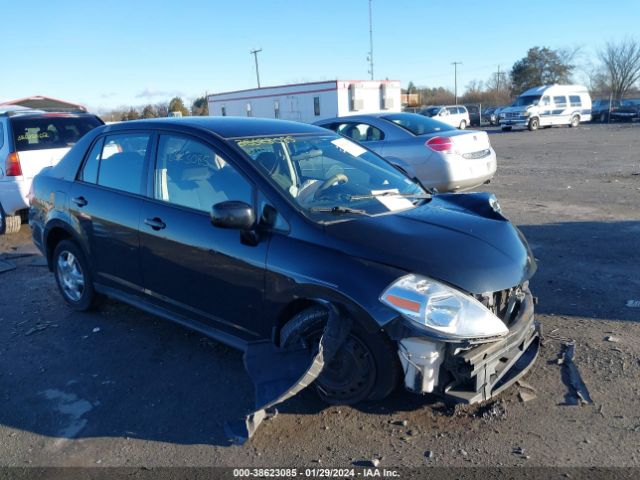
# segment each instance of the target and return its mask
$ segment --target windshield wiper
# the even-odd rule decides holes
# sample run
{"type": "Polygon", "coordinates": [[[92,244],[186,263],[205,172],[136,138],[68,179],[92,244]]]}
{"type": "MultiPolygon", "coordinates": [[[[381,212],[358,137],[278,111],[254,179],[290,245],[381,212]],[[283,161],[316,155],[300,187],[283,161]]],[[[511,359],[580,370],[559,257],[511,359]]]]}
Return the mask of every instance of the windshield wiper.
{"type": "Polygon", "coordinates": [[[338,214],[348,213],[355,214],[368,215],[366,211],[361,209],[355,209],[347,207],[339,206],[332,207],[312,207],[307,210],[314,212],[324,212],[338,214]]]}
{"type": "Polygon", "coordinates": [[[398,193],[388,191],[375,194],[351,195],[348,197],[350,201],[361,200],[366,199],[370,199],[383,196],[392,196],[408,198],[428,199],[432,197],[428,194],[418,193],[398,193]]]}

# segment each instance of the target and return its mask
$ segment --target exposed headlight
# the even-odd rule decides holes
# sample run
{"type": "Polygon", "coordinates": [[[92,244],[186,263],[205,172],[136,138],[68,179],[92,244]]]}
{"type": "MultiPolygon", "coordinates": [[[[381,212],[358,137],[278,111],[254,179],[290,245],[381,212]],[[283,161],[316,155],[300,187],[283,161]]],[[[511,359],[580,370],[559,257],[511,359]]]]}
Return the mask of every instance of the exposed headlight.
{"type": "Polygon", "coordinates": [[[523,114],[524,117],[528,117],[530,114],[530,112],[528,111],[524,111],[523,114]]]}
{"type": "Polygon", "coordinates": [[[380,298],[381,302],[428,330],[432,331],[440,337],[453,340],[470,339],[480,339],[503,336],[509,332],[505,324],[481,303],[473,297],[427,277],[414,274],[409,274],[398,279],[385,290],[380,298]]]}

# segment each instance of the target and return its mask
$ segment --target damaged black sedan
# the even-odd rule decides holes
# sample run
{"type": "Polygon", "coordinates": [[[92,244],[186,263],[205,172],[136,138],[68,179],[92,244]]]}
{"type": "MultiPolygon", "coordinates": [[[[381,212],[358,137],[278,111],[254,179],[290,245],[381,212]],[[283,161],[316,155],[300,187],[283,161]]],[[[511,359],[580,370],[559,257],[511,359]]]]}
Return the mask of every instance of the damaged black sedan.
{"type": "Polygon", "coordinates": [[[434,195],[371,151],[320,127],[276,120],[227,117],[128,122],[100,127],[87,134],[58,165],[40,172],[32,185],[30,219],[34,242],[46,257],[65,302],[80,311],[95,307],[102,296],[109,296],[181,324],[246,352],[244,361],[262,396],[256,406],[267,406],[288,397],[311,383],[326,402],[344,404],[383,399],[400,384],[415,392],[439,394],[465,403],[486,400],[511,384],[528,369],[537,355],[539,333],[528,283],[537,266],[522,234],[502,214],[494,195],[483,193],[434,195]]]}

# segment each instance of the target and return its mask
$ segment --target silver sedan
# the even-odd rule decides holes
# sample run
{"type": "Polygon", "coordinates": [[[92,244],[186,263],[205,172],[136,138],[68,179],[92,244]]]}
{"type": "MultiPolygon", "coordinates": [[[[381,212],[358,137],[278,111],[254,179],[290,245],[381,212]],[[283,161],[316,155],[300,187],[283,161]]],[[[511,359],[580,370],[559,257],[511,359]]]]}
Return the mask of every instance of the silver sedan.
{"type": "Polygon", "coordinates": [[[482,131],[460,130],[438,121],[421,115],[408,113],[381,113],[375,114],[345,116],[320,121],[315,124],[334,131],[359,143],[377,153],[413,177],[417,177],[426,187],[435,188],[442,192],[470,189],[486,183],[494,176],[497,165],[495,152],[491,146],[487,133],[482,131]]]}

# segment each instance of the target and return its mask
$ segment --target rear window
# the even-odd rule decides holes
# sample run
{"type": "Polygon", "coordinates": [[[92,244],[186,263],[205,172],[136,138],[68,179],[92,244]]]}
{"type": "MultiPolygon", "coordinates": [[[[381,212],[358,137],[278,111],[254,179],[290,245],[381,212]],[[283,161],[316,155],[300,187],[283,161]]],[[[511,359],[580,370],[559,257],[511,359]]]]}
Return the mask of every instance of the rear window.
{"type": "Polygon", "coordinates": [[[11,123],[16,151],[25,151],[71,147],[86,133],[102,124],[95,116],[53,116],[48,116],[24,118],[12,118],[11,123]]]}
{"type": "Polygon", "coordinates": [[[382,118],[397,125],[415,135],[420,135],[440,132],[454,130],[452,126],[425,116],[417,114],[394,114],[381,117],[382,118]]]}

